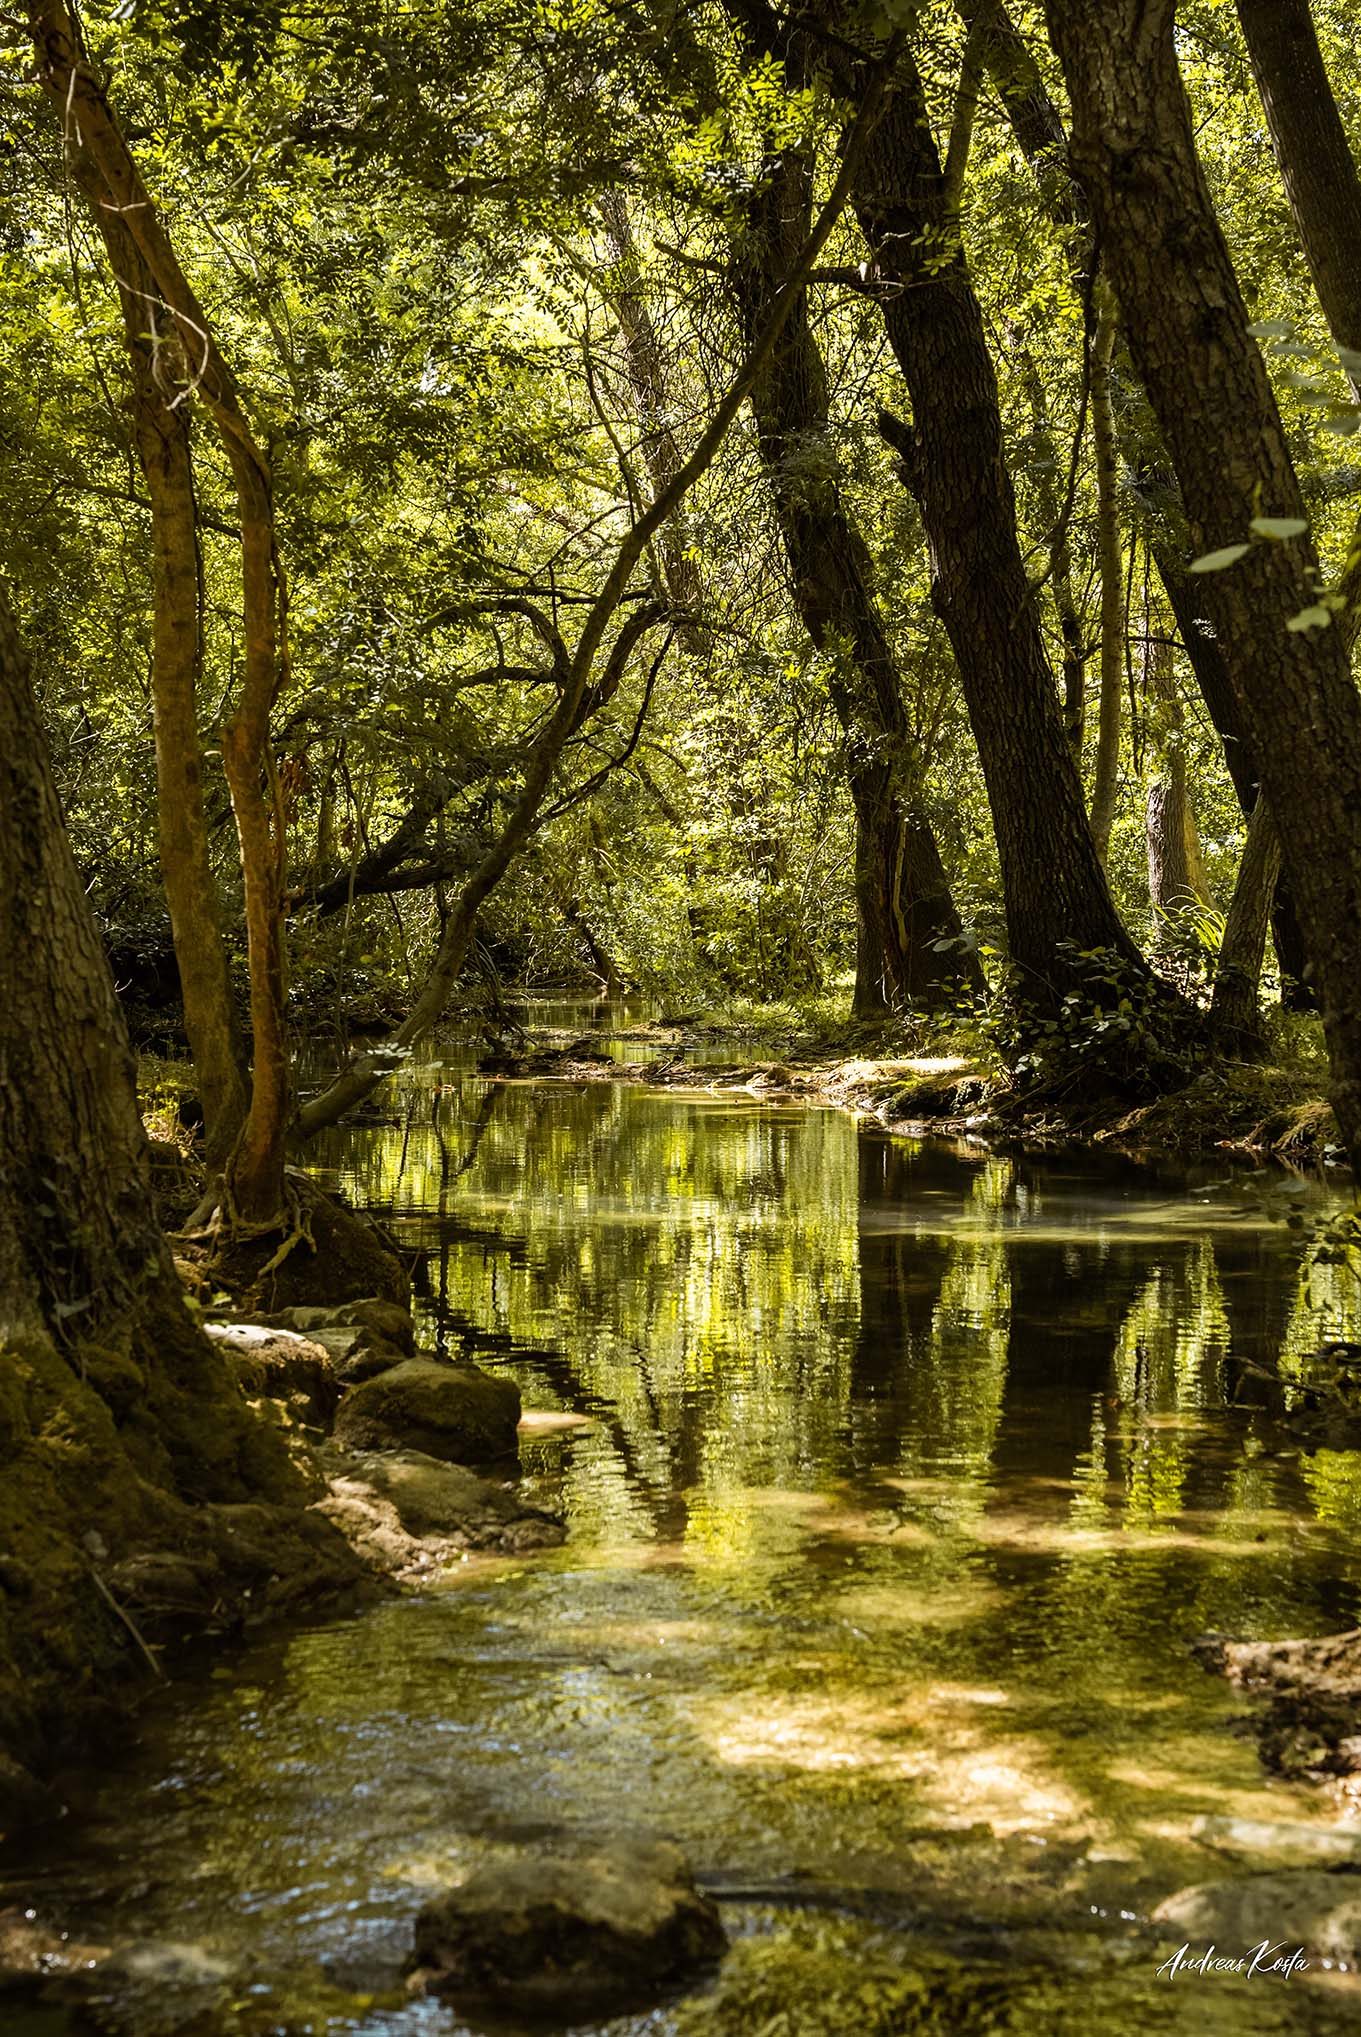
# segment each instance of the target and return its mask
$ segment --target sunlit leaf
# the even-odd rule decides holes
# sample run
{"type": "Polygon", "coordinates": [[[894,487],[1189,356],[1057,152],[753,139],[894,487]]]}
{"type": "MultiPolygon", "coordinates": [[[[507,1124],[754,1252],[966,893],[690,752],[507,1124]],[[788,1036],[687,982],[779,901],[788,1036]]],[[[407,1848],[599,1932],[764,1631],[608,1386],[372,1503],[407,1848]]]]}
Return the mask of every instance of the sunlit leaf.
{"type": "Polygon", "coordinates": [[[1305,534],[1308,529],[1307,520],[1294,517],[1260,517],[1253,519],[1250,527],[1253,532],[1262,537],[1274,540],[1285,540],[1305,534]]]}
{"type": "Polygon", "coordinates": [[[1189,571],[1199,573],[1217,572],[1234,564],[1248,552],[1251,547],[1246,543],[1238,543],[1208,553],[1191,562],[1189,571]]]}
{"type": "Polygon", "coordinates": [[[1298,633],[1330,626],[1333,618],[1329,608],[1321,604],[1310,605],[1288,620],[1286,624],[1287,630],[1298,633]]]}

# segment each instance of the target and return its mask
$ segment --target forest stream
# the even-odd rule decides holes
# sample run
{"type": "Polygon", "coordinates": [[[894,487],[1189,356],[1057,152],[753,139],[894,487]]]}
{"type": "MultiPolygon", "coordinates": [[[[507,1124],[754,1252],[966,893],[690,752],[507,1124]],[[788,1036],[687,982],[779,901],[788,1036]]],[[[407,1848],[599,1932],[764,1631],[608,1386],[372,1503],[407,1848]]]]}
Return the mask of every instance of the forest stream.
{"type": "Polygon", "coordinates": [[[481,1079],[469,1048],[448,1042],[393,1083],[381,1117],[330,1131],[314,1150],[323,1179],[380,1216],[423,1265],[416,1310],[424,1344],[513,1374],[523,1390],[522,1486],[570,1524],[563,1549],[522,1560],[470,1556],[420,1593],[211,1658],[143,1705],[128,1746],[35,1853],[0,1863],[0,1883],[88,1942],[142,1947],[89,2023],[62,2006],[14,2012],[8,2037],[64,2037],[68,2031],[462,2033],[454,2009],[402,1992],[413,1915],[428,1892],[490,1855],[581,1832],[670,1834],[720,1901],[733,1944],[718,1976],[661,2008],[593,2028],[695,2037],[1002,2030],[1300,2032],[1355,2027],[1354,1977],[1324,1970],[1275,1979],[1162,1979],[1150,1910],[1175,1889],[1264,1864],[1233,1848],[1234,1820],[1335,1827],[1337,1805],[1262,1768],[1240,1695],[1196,1664],[1189,1643],[1207,1629],[1268,1638],[1355,1625],[1361,1612],[1361,1456],[1299,1449],[1283,1421],[1301,1356],[1353,1325],[1328,1268],[1303,1279],[1296,1212],[1319,1212],[1330,1191],[1280,1175],[1096,1157],[1009,1159],[978,1145],[903,1140],[841,1112],[694,1089],[481,1079]]]}

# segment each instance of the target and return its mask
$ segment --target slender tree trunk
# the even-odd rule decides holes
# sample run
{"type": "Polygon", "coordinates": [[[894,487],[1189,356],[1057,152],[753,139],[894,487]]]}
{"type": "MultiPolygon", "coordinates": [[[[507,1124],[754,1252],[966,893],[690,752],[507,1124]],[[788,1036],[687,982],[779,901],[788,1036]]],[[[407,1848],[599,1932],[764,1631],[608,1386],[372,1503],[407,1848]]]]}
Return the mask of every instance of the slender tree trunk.
{"type": "Polygon", "coordinates": [[[1062,690],[1064,723],[1075,758],[1081,768],[1085,731],[1085,691],[1086,653],[1082,623],[1074,591],[1068,514],[1058,491],[1059,458],[1047,400],[1033,351],[1023,343],[1017,350],[1018,363],[1032,417],[1033,475],[1041,515],[1049,535],[1050,567],[1049,578],[1062,647],[1062,690]]]}
{"type": "MultiPolygon", "coordinates": [[[[825,370],[802,293],[751,392],[759,442],[785,550],[795,604],[812,640],[827,660],[831,697],[845,736],[848,781],[857,820],[855,875],[858,929],[854,1012],[870,1017],[895,1005],[932,1005],[984,982],[976,957],[962,945],[962,928],[933,831],[911,789],[915,747],[904,707],[901,676],[875,596],[871,555],[842,491],[831,434],[825,370]],[[938,951],[941,941],[961,944],[938,951]]],[[[811,204],[811,167],[805,155],[791,151],[771,161],[767,180],[749,208],[749,230],[734,269],[734,286],[748,339],[769,318],[806,230],[811,204]]]]}
{"type": "MultiPolygon", "coordinates": [[[[663,353],[642,280],[641,262],[624,193],[612,189],[601,192],[596,201],[607,235],[614,270],[606,286],[622,332],[629,380],[643,429],[641,447],[655,499],[669,489],[684,461],[675,431],[663,353]]],[[[702,618],[706,598],[702,573],[693,552],[688,522],[682,506],[659,533],[659,546],[666,585],[676,606],[702,618]]],[[[692,656],[707,657],[712,647],[710,637],[698,620],[682,633],[682,645],[692,656]]]]}
{"type": "Polygon", "coordinates": [[[1118,455],[1111,387],[1112,364],[1117,327],[1113,296],[1103,276],[1096,284],[1098,315],[1092,354],[1092,409],[1097,495],[1098,539],[1101,580],[1100,692],[1097,748],[1091,808],[1092,833],[1101,863],[1107,862],[1116,803],[1123,695],[1125,638],[1124,561],[1118,502],[1118,455]]]}
{"type": "MultiPolygon", "coordinates": [[[[1100,229],[1103,256],[1119,299],[1122,323],[1178,475],[1195,545],[1203,553],[1247,539],[1255,516],[1304,519],[1302,500],[1276,404],[1195,151],[1190,109],[1175,60],[1173,0],[1103,0],[1102,7],[1072,7],[1048,0],[1047,14],[1074,108],[1073,157],[1100,229]]],[[[1206,578],[1206,611],[1222,640],[1234,646],[1233,681],[1277,828],[1321,995],[1333,1072],[1333,1101],[1355,1164],[1361,1164],[1361,797],[1361,711],[1344,646],[1334,628],[1287,630],[1286,623],[1313,605],[1317,561],[1308,538],[1260,541],[1234,566],[1206,578]]]]}
{"type": "Polygon", "coordinates": [[[1361,177],[1334,97],[1318,41],[1309,0],[1236,0],[1237,10],[1296,229],[1305,252],[1319,301],[1335,342],[1357,357],[1348,364],[1353,390],[1361,396],[1361,177]]]}
{"type": "MultiPolygon", "coordinates": [[[[1147,967],[1116,912],[1096,850],[1021,554],[994,369],[978,303],[953,223],[943,211],[941,172],[919,75],[906,55],[899,64],[889,104],[866,149],[854,183],[853,202],[874,258],[888,336],[905,378],[913,408],[912,432],[895,434],[908,482],[920,502],[932,550],[933,598],[954,650],[989,796],[1005,893],[1010,952],[1027,999],[1046,1004],[1080,973],[1079,951],[1113,950],[1133,973],[1147,967]]],[[[837,84],[853,95],[856,76],[843,64],[837,84]]]]}
{"type": "Polygon", "coordinates": [[[198,396],[213,417],[234,476],[242,531],[243,669],[235,708],[222,731],[223,760],[239,839],[245,904],[253,1054],[250,1108],[225,1172],[228,1213],[253,1229],[278,1222],[284,1210],[284,1158],[290,1099],[284,999],[285,827],[269,740],[269,717],[285,673],[285,580],[277,549],[270,465],[249,424],[235,383],[207,316],[181,267],[100,82],[88,62],[63,0],[31,0],[29,18],[42,84],[62,120],[78,181],[96,219],[110,208],[125,222],[166,316],[160,371],[176,385],[178,401],[198,396]]]}
{"type": "Polygon", "coordinates": [[[158,380],[155,296],[148,272],[121,218],[105,207],[99,219],[122,304],[132,375],[135,442],[151,505],[155,588],[152,682],[160,865],[180,978],[185,1024],[204,1121],[205,1156],[210,1170],[223,1167],[246,1118],[248,1094],[216,883],[211,865],[197,715],[201,662],[201,564],[187,405],[172,406],[174,389],[158,380]]]}
{"type": "MultiPolygon", "coordinates": [[[[1237,0],[1237,9],[1295,226],[1307,259],[1318,300],[1336,345],[1347,351],[1346,367],[1353,394],[1361,399],[1361,178],[1324,64],[1308,0],[1237,0]]],[[[1337,619],[1349,651],[1354,652],[1361,629],[1361,520],[1355,527],[1338,589],[1347,604],[1337,619]]]]}
{"type": "Polygon", "coordinates": [[[1165,638],[1154,635],[1155,619],[1150,612],[1145,618],[1143,654],[1145,697],[1162,775],[1149,788],[1145,815],[1150,899],[1155,914],[1154,945],[1165,945],[1170,916],[1198,903],[1210,902],[1186,771],[1182,707],[1174,673],[1172,647],[1165,638]]]}
{"type": "Polygon", "coordinates": [[[1281,867],[1281,841],[1265,797],[1261,797],[1250,821],[1235,886],[1226,919],[1212,997],[1211,1014],[1213,1029],[1224,1047],[1244,1058],[1254,1058],[1261,1052],[1263,1039],[1259,989],[1272,902],[1281,867]]]}

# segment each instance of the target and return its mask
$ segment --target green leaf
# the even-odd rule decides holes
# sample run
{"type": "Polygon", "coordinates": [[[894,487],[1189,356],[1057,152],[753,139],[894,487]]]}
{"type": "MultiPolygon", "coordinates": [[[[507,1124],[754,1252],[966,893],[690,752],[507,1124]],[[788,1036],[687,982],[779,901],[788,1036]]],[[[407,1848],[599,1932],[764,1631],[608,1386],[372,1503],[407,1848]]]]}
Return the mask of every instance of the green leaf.
{"type": "Polygon", "coordinates": [[[1320,429],[1343,436],[1351,436],[1361,429],[1361,411],[1352,410],[1336,414],[1322,421],[1320,429]]]}
{"type": "Polygon", "coordinates": [[[1287,339],[1293,337],[1294,327],[1290,321],[1281,319],[1273,319],[1256,322],[1249,326],[1248,331],[1253,337],[1260,338],[1287,339]]]}
{"type": "Polygon", "coordinates": [[[1250,527],[1253,532],[1262,537],[1274,540],[1286,540],[1305,534],[1308,529],[1307,520],[1295,517],[1260,517],[1253,519],[1250,527]]]}
{"type": "Polygon", "coordinates": [[[1332,622],[1332,615],[1329,608],[1320,604],[1313,604],[1303,609],[1299,613],[1287,620],[1286,627],[1288,631],[1297,633],[1330,626],[1332,622]]]}
{"type": "Polygon", "coordinates": [[[1251,547],[1246,543],[1239,543],[1210,552],[1191,562],[1188,570],[1195,573],[1217,572],[1234,564],[1248,552],[1251,547]]]}

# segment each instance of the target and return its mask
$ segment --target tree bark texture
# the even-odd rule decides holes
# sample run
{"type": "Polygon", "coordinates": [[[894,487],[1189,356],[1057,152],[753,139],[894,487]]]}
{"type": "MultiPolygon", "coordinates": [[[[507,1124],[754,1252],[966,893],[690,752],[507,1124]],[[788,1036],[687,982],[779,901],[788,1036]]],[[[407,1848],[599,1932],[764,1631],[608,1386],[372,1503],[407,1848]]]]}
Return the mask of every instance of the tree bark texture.
{"type": "MultiPolygon", "coordinates": [[[[1190,109],[1176,63],[1173,0],[1110,0],[1075,6],[1048,0],[1047,16],[1074,106],[1073,158],[1100,228],[1103,256],[1119,299],[1122,324],[1176,469],[1195,547],[1201,553],[1246,540],[1255,516],[1303,517],[1302,501],[1276,404],[1195,150],[1190,109]]],[[[1317,561],[1307,538],[1257,541],[1235,567],[1206,576],[1205,610],[1220,639],[1234,646],[1233,683],[1276,824],[1320,994],[1333,1071],[1333,1104],[1355,1164],[1361,1162],[1361,783],[1361,711],[1344,646],[1336,629],[1289,631],[1285,623],[1313,603],[1317,561]]]]}
{"type": "Polygon", "coordinates": [[[146,1139],[136,1107],[134,1063],[110,973],[65,832],[24,657],[6,598],[0,592],[0,968],[6,991],[0,1002],[0,1341],[36,1331],[89,1340],[130,1309],[167,1262],[152,1209],[146,1139]]]}
{"type": "MultiPolygon", "coordinates": [[[[912,787],[915,747],[904,707],[901,675],[873,589],[872,557],[841,488],[831,431],[825,370],[802,292],[754,385],[751,401],[798,612],[814,644],[826,659],[832,701],[844,734],[847,776],[857,823],[855,874],[858,928],[854,1010],[865,1017],[895,1006],[936,1004],[984,984],[977,958],[961,944],[938,952],[936,942],[961,943],[963,931],[932,828],[912,787]]],[[[764,187],[750,203],[747,233],[733,271],[734,287],[748,340],[768,318],[808,229],[812,165],[793,150],[770,161],[764,187]]]]}
{"type": "MultiPolygon", "coordinates": [[[[922,509],[932,551],[933,599],[952,643],[985,779],[998,844],[1011,955],[1027,999],[1048,1003],[1081,971],[1073,959],[1080,950],[1112,950],[1136,973],[1147,966],[1116,912],[1096,850],[1020,547],[1012,482],[1007,468],[996,378],[979,306],[954,225],[943,208],[941,168],[916,67],[903,56],[884,115],[870,138],[854,181],[853,203],[874,258],[886,328],[912,400],[913,422],[905,469],[922,509]]],[[[842,73],[839,84],[854,92],[855,78],[842,73]]]]}
{"type": "Polygon", "coordinates": [[[285,580],[276,544],[272,481],[268,459],[256,438],[206,313],[184,273],[63,0],[30,0],[29,21],[43,86],[61,118],[66,141],[87,157],[103,191],[90,198],[96,212],[111,207],[123,220],[151,279],[167,324],[161,363],[183,402],[197,395],[214,421],[231,468],[238,498],[242,541],[243,668],[235,708],[222,730],[222,755],[239,839],[245,904],[253,1055],[250,1107],[225,1175],[229,1213],[251,1227],[268,1227],[284,1208],[283,1166],[290,1101],[289,1060],[285,1030],[285,825],[269,741],[269,716],[285,676],[285,580]]]}

